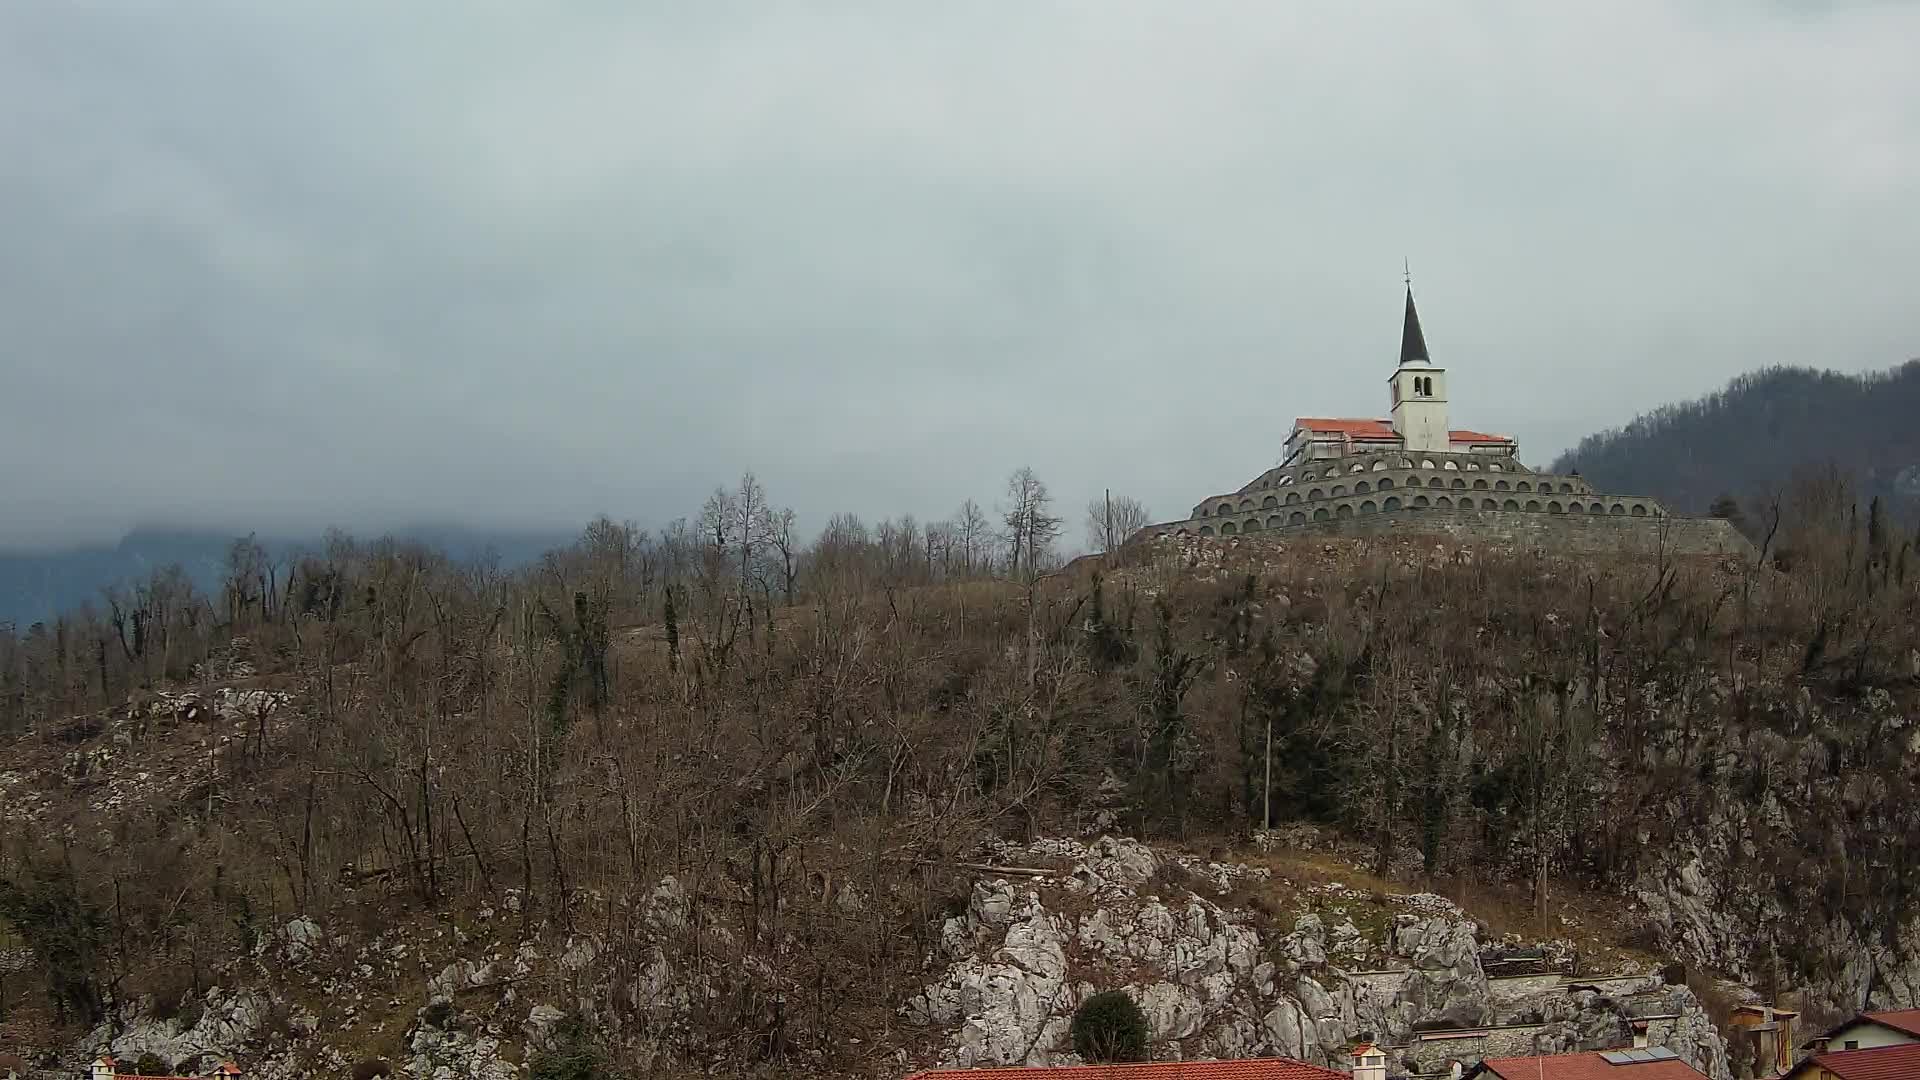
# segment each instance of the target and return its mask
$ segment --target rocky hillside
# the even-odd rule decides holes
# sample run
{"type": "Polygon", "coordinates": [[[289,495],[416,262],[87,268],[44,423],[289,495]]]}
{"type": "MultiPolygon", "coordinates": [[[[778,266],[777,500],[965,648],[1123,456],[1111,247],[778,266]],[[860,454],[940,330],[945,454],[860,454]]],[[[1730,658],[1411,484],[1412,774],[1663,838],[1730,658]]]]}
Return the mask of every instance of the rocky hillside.
{"type": "Polygon", "coordinates": [[[1798,1003],[1813,1026],[1862,1007],[1920,1006],[1920,745],[1920,588],[1906,535],[1853,518],[1791,522],[1801,556],[1786,570],[1720,560],[1591,560],[1425,541],[1164,541],[1058,574],[1013,581],[902,576],[897,562],[805,562],[792,605],[737,588],[738,561],[701,559],[665,572],[602,534],[518,577],[460,567],[419,550],[376,546],[306,568],[274,612],[229,596],[224,628],[171,606],[142,629],[144,649],[82,648],[84,623],[0,645],[0,949],[0,1051],[65,1065],[104,1048],[170,1065],[236,1054],[264,1077],[399,1071],[411,1076],[897,1075],[916,1065],[1066,1061],[1068,1017],[1090,992],[1124,987],[1149,1014],[1156,1054],[1284,1053],[1338,1063],[1348,1041],[1367,1035],[1393,1045],[1397,1068],[1432,1071],[1457,1055],[1619,1045],[1635,1023],[1718,1077],[1742,1064],[1713,1025],[1740,996],[1798,1003]]]}

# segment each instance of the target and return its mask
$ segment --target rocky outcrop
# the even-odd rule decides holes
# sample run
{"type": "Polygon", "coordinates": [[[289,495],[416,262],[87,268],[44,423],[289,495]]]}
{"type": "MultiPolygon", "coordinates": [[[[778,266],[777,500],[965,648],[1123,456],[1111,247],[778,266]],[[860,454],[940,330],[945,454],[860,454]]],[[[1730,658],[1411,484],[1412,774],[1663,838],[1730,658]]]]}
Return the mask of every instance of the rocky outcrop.
{"type": "MultiPolygon", "coordinates": [[[[1480,929],[1448,901],[1424,895],[1386,898],[1402,911],[1374,934],[1309,911],[1275,922],[1170,884],[1167,858],[1132,840],[1105,836],[1085,846],[1057,840],[1024,852],[1026,866],[1046,855],[1068,862],[1057,876],[1026,882],[990,877],[976,882],[965,907],[941,926],[937,976],[904,1006],[907,1018],[944,1032],[943,1064],[963,1067],[1074,1064],[1069,1025],[1075,1008],[1095,991],[1122,986],[1145,1013],[1157,1054],[1164,1057],[1282,1056],[1344,1066],[1348,1048],[1362,1036],[1408,1051],[1417,1042],[1416,1029],[1494,1024],[1519,1016],[1539,1019],[1531,1044],[1541,1052],[1626,1045],[1631,1040],[1623,1002],[1592,991],[1570,992],[1548,977],[1540,992],[1496,1002],[1481,964],[1480,929]]],[[[1684,987],[1675,989],[1682,1019],[1668,1045],[1715,1077],[1726,1077],[1724,1046],[1684,987]]],[[[1183,864],[1187,882],[1205,890],[1265,871],[1215,864],[1209,873],[1183,864]]]]}
{"type": "Polygon", "coordinates": [[[276,1004],[267,994],[250,990],[228,991],[217,987],[208,990],[196,1008],[166,1019],[152,1015],[150,1002],[132,1003],[120,1016],[98,1027],[87,1036],[85,1054],[107,1053],[131,1061],[150,1054],[173,1067],[199,1068],[203,1063],[231,1056],[254,1039],[276,1004]]]}

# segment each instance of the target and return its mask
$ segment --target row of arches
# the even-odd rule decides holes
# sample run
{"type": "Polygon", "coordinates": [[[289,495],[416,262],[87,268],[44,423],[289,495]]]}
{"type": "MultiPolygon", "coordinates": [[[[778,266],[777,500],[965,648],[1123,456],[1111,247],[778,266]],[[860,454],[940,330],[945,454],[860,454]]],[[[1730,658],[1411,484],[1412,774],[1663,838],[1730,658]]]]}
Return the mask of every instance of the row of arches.
{"type": "MultiPolygon", "coordinates": [[[[1397,486],[1394,477],[1386,476],[1373,481],[1361,480],[1354,483],[1351,492],[1345,484],[1336,484],[1328,488],[1314,487],[1303,495],[1297,491],[1259,496],[1247,495],[1225,498],[1216,504],[1201,507],[1197,517],[1227,516],[1256,509],[1323,499],[1390,490],[1397,486]]],[[[1453,477],[1411,475],[1400,478],[1408,488],[1449,488],[1459,490],[1489,490],[1547,494],[1555,492],[1557,482],[1549,480],[1538,481],[1476,478],[1471,481],[1457,475],[1453,477]]],[[[1557,485],[1559,494],[1572,495],[1578,490],[1572,481],[1558,481],[1557,485]]]]}
{"type": "MultiPolygon", "coordinates": [[[[1389,496],[1377,502],[1371,499],[1345,502],[1334,505],[1261,516],[1256,514],[1241,520],[1226,520],[1219,523],[1217,535],[1227,536],[1350,518],[1361,515],[1410,509],[1468,510],[1635,517],[1661,516],[1659,509],[1642,502],[1563,501],[1530,499],[1523,502],[1511,497],[1504,500],[1485,497],[1438,495],[1417,494],[1407,497],[1389,496]]],[[[1215,527],[1202,524],[1196,531],[1202,536],[1216,536],[1215,527]]]]}
{"type": "MultiPolygon", "coordinates": [[[[1484,470],[1491,473],[1524,472],[1524,468],[1516,464],[1511,466],[1495,461],[1483,462],[1472,460],[1462,462],[1449,458],[1438,459],[1401,457],[1391,458],[1380,456],[1368,461],[1356,461],[1345,465],[1309,466],[1297,474],[1298,481],[1329,480],[1341,475],[1385,471],[1391,469],[1420,469],[1438,471],[1455,471],[1478,472],[1484,470]]],[[[1262,480],[1257,486],[1261,488],[1290,485],[1296,482],[1296,474],[1284,473],[1278,477],[1262,480]]]]}

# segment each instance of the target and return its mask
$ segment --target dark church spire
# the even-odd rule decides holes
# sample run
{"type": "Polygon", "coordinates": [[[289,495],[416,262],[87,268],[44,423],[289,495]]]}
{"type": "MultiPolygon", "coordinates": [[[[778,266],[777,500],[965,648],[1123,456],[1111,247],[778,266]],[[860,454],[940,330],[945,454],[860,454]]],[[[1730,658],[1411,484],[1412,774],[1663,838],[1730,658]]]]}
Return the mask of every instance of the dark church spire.
{"type": "Polygon", "coordinates": [[[1430,364],[1431,360],[1428,352],[1409,284],[1407,290],[1402,342],[1399,363],[1403,365],[1411,363],[1430,364]]]}

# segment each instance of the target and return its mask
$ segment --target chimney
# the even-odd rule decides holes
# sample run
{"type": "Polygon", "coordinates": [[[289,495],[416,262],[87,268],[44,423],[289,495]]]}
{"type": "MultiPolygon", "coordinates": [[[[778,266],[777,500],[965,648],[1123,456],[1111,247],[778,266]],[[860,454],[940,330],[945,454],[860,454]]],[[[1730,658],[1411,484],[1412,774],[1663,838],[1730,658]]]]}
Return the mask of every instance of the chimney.
{"type": "Polygon", "coordinates": [[[1643,1049],[1649,1046],[1648,1024],[1644,1021],[1633,1022],[1633,1037],[1632,1046],[1636,1049],[1643,1049]]]}
{"type": "Polygon", "coordinates": [[[1354,1067],[1352,1073],[1353,1080],[1386,1080],[1386,1055],[1381,1048],[1370,1043],[1361,1043],[1353,1049],[1354,1067]]]}

